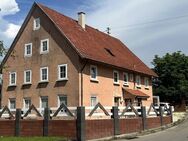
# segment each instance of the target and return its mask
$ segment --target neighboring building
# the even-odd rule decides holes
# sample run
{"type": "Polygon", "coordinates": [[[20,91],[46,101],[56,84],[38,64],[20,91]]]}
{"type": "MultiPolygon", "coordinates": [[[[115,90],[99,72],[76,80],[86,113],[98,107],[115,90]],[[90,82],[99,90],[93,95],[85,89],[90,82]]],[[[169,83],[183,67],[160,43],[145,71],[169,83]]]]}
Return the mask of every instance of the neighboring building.
{"type": "Polygon", "coordinates": [[[82,105],[87,106],[93,106],[98,102],[105,106],[124,105],[129,101],[136,104],[141,103],[144,105],[150,105],[153,99],[152,92],[152,77],[157,75],[151,70],[137,57],[119,40],[104,33],[85,24],[85,14],[82,12],[78,14],[78,21],[72,19],[42,5],[34,3],[34,4],[17,35],[10,48],[1,65],[3,77],[2,96],[2,106],[8,105],[11,109],[18,108],[28,108],[32,103],[37,107],[57,107],[63,102],[69,106],[78,106],[82,105]]]}

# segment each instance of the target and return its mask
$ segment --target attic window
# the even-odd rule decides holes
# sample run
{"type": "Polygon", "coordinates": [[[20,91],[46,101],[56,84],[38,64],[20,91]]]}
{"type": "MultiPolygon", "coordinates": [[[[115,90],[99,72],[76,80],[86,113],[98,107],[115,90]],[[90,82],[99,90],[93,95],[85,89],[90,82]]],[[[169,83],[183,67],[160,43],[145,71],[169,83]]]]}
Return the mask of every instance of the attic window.
{"type": "Polygon", "coordinates": [[[112,56],[115,57],[115,56],[111,51],[111,50],[107,48],[103,48],[112,56]]]}
{"type": "Polygon", "coordinates": [[[34,19],[34,21],[33,30],[37,30],[40,29],[40,18],[38,18],[34,19]]]}

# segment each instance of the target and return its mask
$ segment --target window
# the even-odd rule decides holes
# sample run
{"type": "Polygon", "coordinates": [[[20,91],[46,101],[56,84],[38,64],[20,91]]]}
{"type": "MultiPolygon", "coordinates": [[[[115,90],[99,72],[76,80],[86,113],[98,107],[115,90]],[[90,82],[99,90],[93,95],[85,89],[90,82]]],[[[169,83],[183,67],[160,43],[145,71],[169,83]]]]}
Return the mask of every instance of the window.
{"type": "Polygon", "coordinates": [[[144,79],[145,88],[148,89],[149,87],[149,80],[146,76],[144,79]]]}
{"type": "Polygon", "coordinates": [[[9,77],[9,85],[11,86],[16,85],[16,72],[10,72],[9,77]]]}
{"type": "Polygon", "coordinates": [[[63,102],[66,106],[67,104],[67,96],[65,95],[61,96],[58,96],[58,106],[60,106],[63,102]]]}
{"type": "Polygon", "coordinates": [[[123,81],[124,79],[123,85],[128,85],[128,73],[123,73],[123,81]]]}
{"type": "Polygon", "coordinates": [[[41,82],[46,81],[48,81],[48,67],[44,67],[40,69],[40,80],[41,82]]]}
{"type": "Polygon", "coordinates": [[[30,57],[32,54],[32,43],[28,43],[30,44],[25,44],[25,51],[24,56],[26,57],[30,57]]]}
{"type": "Polygon", "coordinates": [[[119,72],[118,71],[114,71],[113,74],[114,82],[115,84],[119,84],[119,72]]]}
{"type": "Polygon", "coordinates": [[[61,64],[63,65],[58,65],[58,80],[67,80],[67,64],[61,64]]]}
{"type": "Polygon", "coordinates": [[[16,109],[16,100],[14,99],[9,99],[9,109],[16,109]]]}
{"type": "Polygon", "coordinates": [[[91,96],[91,100],[90,98],[91,102],[91,106],[94,107],[97,103],[97,97],[95,96],[91,96]]]}
{"type": "Polygon", "coordinates": [[[40,107],[43,108],[47,108],[48,106],[48,97],[46,96],[42,97],[41,96],[41,100],[40,107]]]}
{"type": "Polygon", "coordinates": [[[38,18],[34,19],[34,21],[33,30],[37,30],[40,29],[40,18],[38,18]]]}
{"type": "Polygon", "coordinates": [[[97,80],[97,67],[96,66],[92,66],[91,64],[90,69],[90,76],[91,80],[97,80]]]}
{"type": "Polygon", "coordinates": [[[41,46],[40,49],[41,47],[40,53],[43,54],[49,52],[49,39],[43,39],[45,40],[41,40],[41,46]]]}
{"type": "Polygon", "coordinates": [[[136,87],[141,88],[141,77],[140,76],[136,76],[136,87]]]}
{"type": "Polygon", "coordinates": [[[31,70],[28,70],[24,71],[24,83],[26,84],[31,83],[31,77],[32,73],[31,70]]]}
{"type": "Polygon", "coordinates": [[[29,98],[24,98],[24,107],[25,109],[29,109],[31,105],[31,99],[29,98]]]}
{"type": "Polygon", "coordinates": [[[133,74],[130,74],[130,81],[133,81],[133,74]]]}

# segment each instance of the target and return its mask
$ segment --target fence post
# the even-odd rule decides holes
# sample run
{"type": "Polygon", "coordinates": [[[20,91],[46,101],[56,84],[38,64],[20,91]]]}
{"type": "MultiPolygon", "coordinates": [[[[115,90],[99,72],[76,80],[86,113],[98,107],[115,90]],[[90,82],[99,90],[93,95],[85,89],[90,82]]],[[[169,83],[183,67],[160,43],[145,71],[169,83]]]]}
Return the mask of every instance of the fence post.
{"type": "Polygon", "coordinates": [[[173,120],[173,113],[172,106],[170,106],[170,110],[169,108],[170,111],[171,121],[172,124],[173,120]]]}
{"type": "Polygon", "coordinates": [[[20,136],[20,125],[21,113],[21,109],[16,109],[15,122],[15,136],[20,136]]]}
{"type": "Polygon", "coordinates": [[[44,115],[43,128],[43,136],[48,136],[48,132],[49,134],[48,130],[49,126],[50,114],[50,109],[48,107],[44,109],[44,115]]]}
{"type": "Polygon", "coordinates": [[[146,107],[145,106],[141,106],[141,112],[142,122],[143,130],[147,129],[147,125],[146,118],[147,117],[146,114],[146,107]]]}
{"type": "MultiPolygon", "coordinates": [[[[77,119],[76,123],[77,131],[77,141],[85,141],[85,107],[81,106],[82,107],[77,107],[77,119]]],[[[94,130],[93,132],[95,132],[94,130]]]]}
{"type": "Polygon", "coordinates": [[[159,114],[160,118],[161,126],[163,126],[163,109],[160,105],[159,108],[159,114]]]}
{"type": "Polygon", "coordinates": [[[112,112],[112,116],[114,123],[114,135],[119,135],[120,134],[120,130],[119,125],[120,124],[119,121],[119,117],[118,112],[119,110],[117,106],[113,106],[111,112],[112,112]]]}

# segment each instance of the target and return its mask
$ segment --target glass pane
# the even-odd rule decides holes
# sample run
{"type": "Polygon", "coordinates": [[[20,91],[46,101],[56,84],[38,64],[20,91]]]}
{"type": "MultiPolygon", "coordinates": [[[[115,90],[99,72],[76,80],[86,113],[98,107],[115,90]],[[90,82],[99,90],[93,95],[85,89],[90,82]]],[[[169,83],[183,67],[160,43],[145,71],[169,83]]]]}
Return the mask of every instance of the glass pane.
{"type": "Polygon", "coordinates": [[[96,73],[96,69],[97,68],[93,67],[91,69],[91,78],[92,78],[96,79],[97,75],[96,73]]]}
{"type": "Polygon", "coordinates": [[[11,84],[15,84],[15,73],[12,73],[11,76],[11,84]]]}
{"type": "Polygon", "coordinates": [[[46,96],[45,98],[41,98],[42,106],[42,108],[44,108],[48,107],[48,98],[46,96]]]}
{"type": "Polygon", "coordinates": [[[30,82],[30,71],[27,71],[26,74],[26,82],[30,82]]]}
{"type": "Polygon", "coordinates": [[[26,49],[28,49],[26,51],[27,55],[31,54],[31,45],[27,45],[26,49]]]}
{"type": "Polygon", "coordinates": [[[42,80],[47,80],[47,69],[42,69],[42,80]]]}
{"type": "Polygon", "coordinates": [[[25,99],[25,108],[27,108],[28,109],[31,105],[31,100],[29,99],[25,99]]]}
{"type": "Polygon", "coordinates": [[[66,78],[66,67],[65,66],[61,66],[60,69],[60,78],[66,78]]]}
{"type": "Polygon", "coordinates": [[[59,96],[59,98],[60,106],[63,102],[66,106],[67,104],[67,96],[59,96]]]}
{"type": "Polygon", "coordinates": [[[13,100],[10,100],[10,109],[15,109],[16,107],[15,100],[11,99],[13,100]]]}
{"type": "Polygon", "coordinates": [[[97,98],[95,97],[91,97],[91,106],[95,106],[97,103],[97,98]]]}
{"type": "Polygon", "coordinates": [[[42,44],[43,47],[43,51],[47,51],[47,41],[43,41],[42,44]]]}

